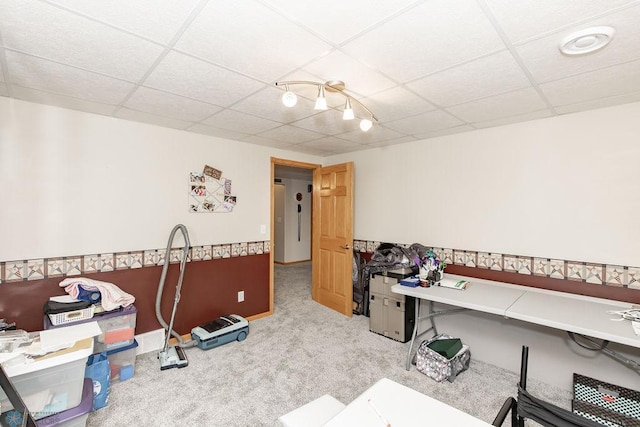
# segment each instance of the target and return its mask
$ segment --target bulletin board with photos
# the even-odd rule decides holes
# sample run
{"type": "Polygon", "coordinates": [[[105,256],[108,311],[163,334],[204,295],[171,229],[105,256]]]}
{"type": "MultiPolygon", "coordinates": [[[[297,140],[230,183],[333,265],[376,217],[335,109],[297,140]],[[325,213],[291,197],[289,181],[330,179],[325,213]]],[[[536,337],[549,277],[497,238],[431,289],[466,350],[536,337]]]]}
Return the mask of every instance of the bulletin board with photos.
{"type": "Polygon", "coordinates": [[[195,213],[225,213],[232,212],[236,204],[236,196],[232,194],[232,180],[222,176],[222,171],[207,165],[202,172],[189,172],[189,211],[195,213]]]}

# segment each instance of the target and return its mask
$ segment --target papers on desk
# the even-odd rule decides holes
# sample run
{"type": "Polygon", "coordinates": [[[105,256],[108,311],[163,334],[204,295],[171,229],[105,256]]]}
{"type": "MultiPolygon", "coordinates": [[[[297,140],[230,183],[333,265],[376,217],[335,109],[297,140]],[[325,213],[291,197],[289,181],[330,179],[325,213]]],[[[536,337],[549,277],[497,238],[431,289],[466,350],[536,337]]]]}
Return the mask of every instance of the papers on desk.
{"type": "Polygon", "coordinates": [[[447,288],[449,288],[461,290],[465,290],[470,284],[470,282],[465,280],[457,280],[443,279],[439,282],[439,286],[447,288]]]}

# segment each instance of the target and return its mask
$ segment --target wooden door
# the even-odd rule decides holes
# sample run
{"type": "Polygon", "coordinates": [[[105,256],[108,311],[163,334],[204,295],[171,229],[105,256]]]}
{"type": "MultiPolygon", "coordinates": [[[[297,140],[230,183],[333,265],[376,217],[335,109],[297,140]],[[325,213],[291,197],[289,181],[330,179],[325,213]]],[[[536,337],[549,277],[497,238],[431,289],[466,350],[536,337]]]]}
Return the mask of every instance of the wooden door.
{"type": "Polygon", "coordinates": [[[314,169],[313,214],[313,238],[312,297],[315,301],[347,316],[351,317],[353,308],[352,300],[353,242],[353,162],[314,169]]]}

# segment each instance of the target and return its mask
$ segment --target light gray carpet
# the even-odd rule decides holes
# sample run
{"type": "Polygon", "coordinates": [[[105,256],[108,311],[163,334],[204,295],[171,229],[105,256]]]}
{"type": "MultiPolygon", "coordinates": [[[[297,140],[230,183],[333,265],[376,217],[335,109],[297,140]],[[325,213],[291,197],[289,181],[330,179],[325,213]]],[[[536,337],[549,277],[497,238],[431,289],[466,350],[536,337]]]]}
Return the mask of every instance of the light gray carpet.
{"type": "MultiPolygon", "coordinates": [[[[453,383],[438,383],[415,370],[406,371],[404,367],[407,345],[369,332],[368,317],[356,316],[349,319],[314,302],[311,298],[311,267],[309,263],[275,267],[275,310],[274,315],[250,322],[250,332],[246,340],[206,351],[196,348],[188,349],[189,367],[160,371],[156,352],[142,355],[137,358],[134,378],[112,385],[108,406],[90,414],[87,426],[167,426],[171,425],[236,427],[277,426],[277,417],[327,393],[347,404],[381,378],[386,377],[440,400],[488,422],[492,421],[507,396],[515,394],[518,374],[472,359],[469,370],[460,374],[453,383]]],[[[528,389],[538,396],[566,408],[570,407],[571,393],[529,379],[528,389]]]]}

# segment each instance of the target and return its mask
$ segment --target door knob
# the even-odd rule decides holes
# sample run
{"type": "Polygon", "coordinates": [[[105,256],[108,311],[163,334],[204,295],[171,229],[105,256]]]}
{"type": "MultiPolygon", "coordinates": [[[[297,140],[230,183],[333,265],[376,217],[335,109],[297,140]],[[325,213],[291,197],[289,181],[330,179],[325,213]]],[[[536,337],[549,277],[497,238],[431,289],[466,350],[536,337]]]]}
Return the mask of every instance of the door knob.
{"type": "Polygon", "coordinates": [[[351,247],[347,244],[340,246],[344,249],[349,250],[350,248],[351,247]]]}

